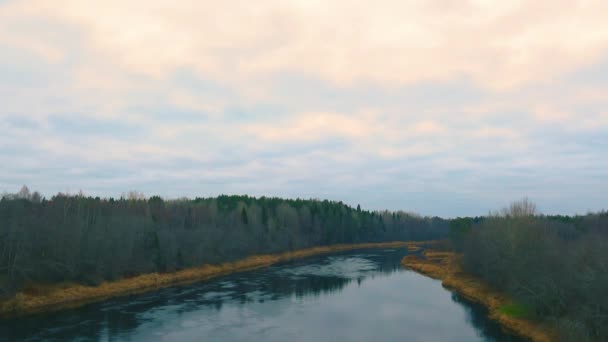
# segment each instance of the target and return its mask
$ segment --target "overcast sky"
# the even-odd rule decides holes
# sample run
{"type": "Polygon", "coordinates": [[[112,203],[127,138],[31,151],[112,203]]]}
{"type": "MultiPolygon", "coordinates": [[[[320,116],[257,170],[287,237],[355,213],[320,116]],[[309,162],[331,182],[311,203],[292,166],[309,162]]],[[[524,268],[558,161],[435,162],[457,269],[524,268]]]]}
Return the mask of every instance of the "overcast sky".
{"type": "Polygon", "coordinates": [[[542,0],[525,1],[479,0],[418,0],[414,1],[300,0],[254,1],[0,0],[0,191],[16,192],[24,184],[49,196],[57,192],[84,190],[85,194],[116,197],[129,189],[169,197],[213,196],[221,193],[332,199],[371,209],[400,209],[438,216],[480,215],[527,195],[545,213],[584,213],[608,207],[608,1],[542,0]]]}

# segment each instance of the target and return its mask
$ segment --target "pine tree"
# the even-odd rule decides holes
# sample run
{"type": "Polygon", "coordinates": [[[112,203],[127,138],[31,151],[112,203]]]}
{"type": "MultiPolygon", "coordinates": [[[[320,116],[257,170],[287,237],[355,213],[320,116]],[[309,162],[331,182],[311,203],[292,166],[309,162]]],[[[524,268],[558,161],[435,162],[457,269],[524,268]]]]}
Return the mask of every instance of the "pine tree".
{"type": "Polygon", "coordinates": [[[241,216],[242,222],[247,225],[248,223],[248,217],[247,212],[245,207],[242,208],[241,216]]]}

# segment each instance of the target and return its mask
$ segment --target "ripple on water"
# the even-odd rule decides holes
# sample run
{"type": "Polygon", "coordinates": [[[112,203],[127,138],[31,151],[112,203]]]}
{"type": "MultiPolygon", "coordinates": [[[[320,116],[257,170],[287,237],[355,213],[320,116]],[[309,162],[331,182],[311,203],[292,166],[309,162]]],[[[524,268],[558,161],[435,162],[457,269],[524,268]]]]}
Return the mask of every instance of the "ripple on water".
{"type": "Polygon", "coordinates": [[[233,288],[237,286],[233,281],[223,281],[218,284],[223,288],[233,288]]]}
{"type": "Polygon", "coordinates": [[[373,261],[357,255],[346,257],[328,257],[324,263],[306,265],[284,268],[277,271],[278,274],[285,275],[292,277],[298,277],[303,278],[307,276],[336,277],[340,277],[352,279],[367,273],[372,272],[377,270],[377,264],[373,261]]]}

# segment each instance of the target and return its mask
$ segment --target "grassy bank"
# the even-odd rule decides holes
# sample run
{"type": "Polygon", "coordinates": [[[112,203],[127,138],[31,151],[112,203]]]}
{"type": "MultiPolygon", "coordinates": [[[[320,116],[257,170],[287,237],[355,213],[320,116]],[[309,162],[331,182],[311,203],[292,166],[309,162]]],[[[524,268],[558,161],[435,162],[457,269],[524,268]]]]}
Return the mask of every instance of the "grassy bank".
{"type": "Polygon", "coordinates": [[[268,266],[280,262],[321,254],[348,250],[368,248],[386,248],[405,247],[412,250],[424,245],[429,245],[434,242],[414,241],[410,242],[401,242],[346,244],[316,247],[276,254],[252,256],[238,261],[214,265],[207,264],[170,273],[154,273],[141,275],[110,282],[104,282],[98,286],[87,286],[71,283],[29,286],[11,298],[0,302],[0,317],[16,316],[40,312],[54,311],[76,307],[114,297],[140,293],[174,285],[191,283],[237,272],[245,271],[268,266]]]}
{"type": "Polygon", "coordinates": [[[444,287],[454,291],[468,300],[482,304],[488,309],[490,318],[498,322],[505,330],[533,341],[542,342],[556,341],[556,339],[548,328],[538,323],[524,318],[526,311],[503,294],[490,288],[480,280],[466,274],[462,270],[459,260],[460,256],[452,252],[427,250],[423,252],[424,259],[412,254],[403,258],[402,263],[405,267],[433,278],[441,280],[444,287]]]}

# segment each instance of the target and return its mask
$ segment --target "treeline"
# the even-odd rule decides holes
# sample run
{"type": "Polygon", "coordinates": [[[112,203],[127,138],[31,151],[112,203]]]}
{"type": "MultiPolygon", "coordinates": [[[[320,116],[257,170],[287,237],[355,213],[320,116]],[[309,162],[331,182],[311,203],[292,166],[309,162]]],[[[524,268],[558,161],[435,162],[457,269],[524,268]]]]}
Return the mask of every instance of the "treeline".
{"type": "Polygon", "coordinates": [[[19,193],[4,195],[0,201],[0,296],[8,296],[31,283],[55,283],[68,281],[90,284],[153,272],[169,272],[206,263],[219,263],[239,259],[250,255],[281,252],[315,246],[347,243],[437,239],[447,237],[448,222],[444,219],[423,217],[403,212],[373,212],[351,207],[340,202],[241,196],[223,196],[208,198],[165,200],[157,196],[146,198],[141,194],[133,192],[118,199],[61,194],[46,199],[24,187],[19,193]]]}
{"type": "Polygon", "coordinates": [[[450,235],[455,247],[463,253],[463,266],[466,271],[480,277],[492,286],[505,292],[515,300],[516,305],[505,309],[512,314],[525,316],[546,322],[557,330],[564,341],[608,341],[608,211],[579,216],[544,216],[537,213],[535,205],[523,199],[500,211],[484,217],[454,219],[450,225],[450,235]]]}

